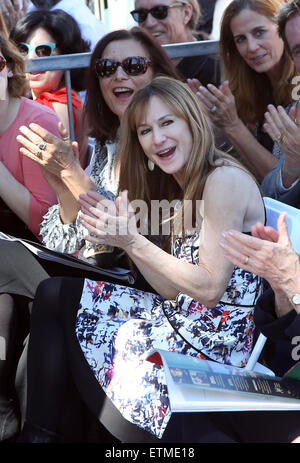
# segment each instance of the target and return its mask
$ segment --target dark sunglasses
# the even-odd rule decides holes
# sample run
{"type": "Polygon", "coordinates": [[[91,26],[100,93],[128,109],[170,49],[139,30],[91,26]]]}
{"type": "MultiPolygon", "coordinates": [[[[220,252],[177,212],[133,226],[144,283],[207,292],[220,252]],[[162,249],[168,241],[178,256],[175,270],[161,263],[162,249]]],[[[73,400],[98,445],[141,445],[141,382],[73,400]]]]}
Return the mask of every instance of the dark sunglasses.
{"type": "Polygon", "coordinates": [[[0,72],[5,68],[6,64],[7,64],[5,59],[1,56],[0,57],[0,72]]]}
{"type": "Polygon", "coordinates": [[[27,56],[32,49],[38,57],[47,57],[51,56],[53,52],[56,47],[56,43],[41,43],[34,46],[31,46],[30,44],[23,42],[22,42],[18,44],[19,51],[20,51],[22,55],[27,56]]]}
{"type": "Polygon", "coordinates": [[[145,73],[151,63],[147,58],[138,56],[126,57],[122,62],[120,62],[110,59],[97,59],[95,63],[95,71],[98,77],[111,77],[116,71],[120,65],[127,75],[131,76],[135,76],[140,75],[145,73]]]}
{"type": "Polygon", "coordinates": [[[130,13],[135,21],[139,23],[145,22],[149,13],[156,19],[160,20],[165,19],[168,15],[168,10],[171,8],[175,7],[179,7],[187,3],[184,2],[176,2],[170,5],[158,5],[150,9],[145,9],[143,8],[134,10],[130,12],[130,13]]]}

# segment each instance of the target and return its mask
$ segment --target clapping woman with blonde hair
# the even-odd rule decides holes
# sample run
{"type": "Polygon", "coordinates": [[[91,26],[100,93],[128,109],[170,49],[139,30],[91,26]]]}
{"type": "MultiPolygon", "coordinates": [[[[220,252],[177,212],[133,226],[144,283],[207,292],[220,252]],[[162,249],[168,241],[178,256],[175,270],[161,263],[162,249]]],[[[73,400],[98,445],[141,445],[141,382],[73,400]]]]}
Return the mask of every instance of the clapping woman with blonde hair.
{"type": "MultiPolygon", "coordinates": [[[[152,289],[147,292],[116,281],[63,278],[48,279],[38,287],[32,312],[32,327],[29,345],[28,382],[28,405],[25,425],[19,442],[53,442],[58,439],[57,432],[68,364],[81,395],[91,409],[115,437],[121,440],[163,438],[171,415],[168,393],[162,366],[146,362],[147,356],[154,347],[241,367],[246,363],[251,351],[254,326],[252,317],[254,305],[261,290],[261,278],[230,265],[218,244],[224,227],[234,227],[243,232],[249,232],[256,220],[264,220],[264,207],[258,186],[252,176],[231,157],[216,149],[211,125],[204,109],[187,85],[167,77],[157,77],[134,94],[122,118],[120,141],[118,152],[119,192],[115,202],[104,200],[95,190],[80,196],[84,223],[89,232],[88,239],[97,244],[108,244],[121,248],[140,271],[152,289]],[[164,214],[154,232],[157,223],[152,208],[157,202],[174,206],[169,215],[164,214]],[[129,437],[120,430],[124,424],[132,429],[129,437]],[[104,401],[107,407],[104,415],[97,407],[104,401]],[[197,221],[199,205],[203,220],[197,221]],[[163,228],[167,221],[170,226],[167,231],[163,228]],[[146,213],[134,210],[134,205],[146,213]],[[188,209],[190,222],[186,226],[188,209]]],[[[208,424],[211,418],[203,417],[192,434],[187,427],[177,438],[202,442],[216,438],[208,424]]],[[[218,438],[228,442],[228,437],[219,432],[218,438]]]]}

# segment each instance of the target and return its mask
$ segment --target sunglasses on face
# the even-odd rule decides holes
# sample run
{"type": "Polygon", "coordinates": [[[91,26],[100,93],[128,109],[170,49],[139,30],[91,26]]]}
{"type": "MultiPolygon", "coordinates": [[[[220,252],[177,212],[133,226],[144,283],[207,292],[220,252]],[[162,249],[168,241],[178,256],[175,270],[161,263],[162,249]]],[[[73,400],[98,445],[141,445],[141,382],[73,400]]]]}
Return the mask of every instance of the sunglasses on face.
{"type": "Polygon", "coordinates": [[[120,65],[127,75],[131,76],[135,76],[143,74],[146,72],[151,62],[146,58],[138,56],[132,56],[134,57],[129,57],[120,62],[110,59],[97,59],[95,63],[95,71],[98,77],[111,77],[116,71],[120,65]]]}
{"type": "Polygon", "coordinates": [[[6,64],[7,64],[5,59],[1,56],[0,57],[0,72],[5,68],[6,64]]]}
{"type": "Polygon", "coordinates": [[[184,2],[176,2],[170,5],[158,5],[150,9],[147,9],[143,8],[134,10],[130,12],[130,13],[135,21],[139,23],[145,22],[149,13],[156,19],[160,20],[165,19],[168,15],[168,10],[171,8],[175,7],[179,7],[187,3],[184,2]]]}
{"type": "Polygon", "coordinates": [[[56,43],[41,43],[34,46],[31,46],[30,44],[23,42],[22,42],[18,44],[18,47],[22,55],[26,56],[28,55],[30,51],[34,51],[37,56],[40,57],[47,57],[51,56],[53,52],[56,47],[56,43]]]}

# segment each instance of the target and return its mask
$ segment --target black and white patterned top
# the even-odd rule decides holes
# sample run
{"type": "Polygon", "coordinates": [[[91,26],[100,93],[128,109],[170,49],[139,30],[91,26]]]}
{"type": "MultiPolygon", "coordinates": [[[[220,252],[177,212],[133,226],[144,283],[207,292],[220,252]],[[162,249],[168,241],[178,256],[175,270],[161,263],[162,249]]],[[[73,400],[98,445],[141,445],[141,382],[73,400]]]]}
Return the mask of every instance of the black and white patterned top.
{"type": "MultiPolygon", "coordinates": [[[[125,419],[160,438],[163,434],[171,415],[168,391],[163,367],[145,360],[153,349],[160,349],[240,367],[245,367],[251,353],[254,329],[253,314],[255,304],[262,291],[262,283],[261,278],[238,267],[234,267],[232,275],[222,298],[215,307],[209,308],[186,294],[178,293],[176,300],[165,300],[161,296],[129,287],[102,281],[85,280],[75,327],[76,335],[84,356],[98,383],[125,419]]],[[[193,235],[184,240],[176,239],[171,253],[178,258],[195,265],[199,265],[199,236],[193,235]]]]}
{"type": "MultiPolygon", "coordinates": [[[[80,210],[74,222],[70,224],[65,224],[61,221],[59,209],[59,204],[51,206],[43,218],[40,228],[40,233],[44,243],[47,248],[66,253],[73,254],[84,246],[85,242],[83,237],[88,234],[87,230],[82,224],[80,210]]],[[[85,170],[93,180],[99,189],[104,189],[116,194],[118,186],[114,178],[114,171],[116,144],[112,143],[101,145],[96,141],[90,164],[85,170]]]]}

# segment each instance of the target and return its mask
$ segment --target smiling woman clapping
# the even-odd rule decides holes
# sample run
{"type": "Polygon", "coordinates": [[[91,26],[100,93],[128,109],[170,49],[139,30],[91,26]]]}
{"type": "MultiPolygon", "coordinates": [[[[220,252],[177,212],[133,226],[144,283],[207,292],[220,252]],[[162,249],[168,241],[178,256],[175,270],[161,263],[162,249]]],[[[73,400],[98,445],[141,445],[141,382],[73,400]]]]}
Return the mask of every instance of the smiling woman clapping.
{"type": "MultiPolygon", "coordinates": [[[[76,361],[75,381],[82,396],[96,413],[95,405],[102,403],[105,393],[118,413],[109,423],[102,417],[110,432],[119,438],[119,420],[129,423],[157,438],[162,438],[170,418],[169,398],[162,367],[144,361],[151,349],[159,348],[241,367],[245,365],[250,354],[254,327],[252,315],[255,303],[261,289],[261,278],[230,264],[225,258],[219,244],[224,225],[248,233],[256,220],[264,220],[264,208],[259,189],[253,178],[234,159],[215,148],[213,132],[205,111],[186,84],[167,77],[158,77],[135,93],[122,117],[120,143],[118,152],[119,194],[115,202],[104,200],[95,190],[80,196],[84,224],[90,233],[86,238],[96,244],[116,246],[124,250],[152,288],[151,292],[124,285],[117,281],[55,278],[44,281],[38,288],[33,309],[29,362],[30,388],[26,422],[19,442],[54,442],[57,438],[56,433],[64,392],[62,388],[68,365],[76,361]],[[153,200],[175,205],[175,210],[161,217],[159,230],[154,236],[151,209],[153,200]],[[195,204],[202,200],[202,222],[197,227],[195,204]],[[53,342],[60,362],[55,362],[55,372],[51,367],[50,355],[53,342]],[[182,226],[187,214],[187,203],[191,206],[190,227],[182,226]],[[147,206],[138,217],[134,216],[134,204],[147,206]],[[138,230],[138,222],[146,225],[144,234],[138,230]],[[73,332],[77,335],[65,338],[64,331],[73,332]],[[167,221],[171,225],[166,233],[162,227],[167,221]],[[44,381],[51,369],[51,382],[44,381]]],[[[197,442],[203,441],[208,435],[202,434],[208,417],[200,418],[197,442]]],[[[177,438],[187,441],[195,436],[186,427],[184,435],[177,438]]]]}

